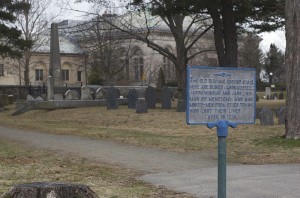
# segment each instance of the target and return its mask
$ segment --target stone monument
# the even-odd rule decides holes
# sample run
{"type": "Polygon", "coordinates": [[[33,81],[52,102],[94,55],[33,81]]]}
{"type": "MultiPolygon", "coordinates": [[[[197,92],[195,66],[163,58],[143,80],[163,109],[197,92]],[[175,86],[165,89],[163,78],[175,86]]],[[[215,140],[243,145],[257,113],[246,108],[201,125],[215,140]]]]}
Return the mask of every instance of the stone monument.
{"type": "Polygon", "coordinates": [[[60,86],[62,85],[61,68],[60,50],[59,43],[58,28],[58,24],[56,23],[52,23],[51,26],[50,48],[50,64],[49,68],[50,76],[52,76],[53,80],[53,85],[56,86],[60,86]]]}

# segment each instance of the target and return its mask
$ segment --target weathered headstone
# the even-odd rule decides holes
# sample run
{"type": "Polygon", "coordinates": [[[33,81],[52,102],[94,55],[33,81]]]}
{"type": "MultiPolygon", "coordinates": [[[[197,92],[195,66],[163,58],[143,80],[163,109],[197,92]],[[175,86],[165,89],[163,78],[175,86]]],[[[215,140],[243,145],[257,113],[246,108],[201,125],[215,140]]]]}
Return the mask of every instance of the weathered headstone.
{"type": "Polygon", "coordinates": [[[75,184],[55,183],[41,182],[34,182],[36,183],[20,184],[15,186],[9,190],[9,191],[2,195],[3,198],[73,198],[77,197],[84,198],[99,198],[89,187],[85,185],[75,184]]]}
{"type": "Polygon", "coordinates": [[[106,95],[106,93],[105,89],[104,89],[101,87],[97,89],[96,92],[96,99],[104,99],[106,95]]]}
{"type": "Polygon", "coordinates": [[[260,113],[260,124],[263,125],[274,125],[274,123],[273,112],[268,108],[263,108],[260,113]]]}
{"type": "Polygon", "coordinates": [[[271,98],[271,87],[266,87],[265,90],[266,98],[269,99],[271,98]]]}
{"type": "Polygon", "coordinates": [[[62,84],[61,65],[60,52],[59,41],[58,28],[58,24],[56,23],[52,23],[51,26],[50,48],[50,64],[49,68],[50,76],[54,77],[53,78],[53,86],[61,86],[62,84]]]}
{"type": "Polygon", "coordinates": [[[10,105],[14,103],[15,99],[14,100],[14,95],[8,95],[8,102],[10,105]]]}
{"type": "Polygon", "coordinates": [[[161,102],[161,91],[164,86],[165,86],[165,79],[164,75],[163,70],[164,69],[160,68],[158,76],[158,78],[156,86],[156,102],[161,102]]]}
{"type": "Polygon", "coordinates": [[[33,96],[29,95],[26,96],[26,100],[27,102],[30,101],[35,101],[35,98],[33,96]]]}
{"type": "Polygon", "coordinates": [[[8,105],[9,103],[9,99],[7,94],[0,94],[0,103],[4,106],[8,105]]]}
{"type": "Polygon", "coordinates": [[[65,94],[65,100],[78,100],[79,99],[78,95],[79,96],[78,92],[75,90],[68,90],[65,94]]]}
{"type": "Polygon", "coordinates": [[[273,94],[273,99],[276,100],[278,100],[278,94],[276,93],[273,94]]]}
{"type": "Polygon", "coordinates": [[[93,99],[91,95],[91,91],[89,87],[85,86],[84,86],[82,87],[81,88],[81,100],[92,100],[93,99]]]}
{"type": "Polygon", "coordinates": [[[63,95],[61,94],[54,94],[54,100],[64,100],[63,95]]]}
{"type": "Polygon", "coordinates": [[[107,110],[118,109],[118,92],[116,88],[112,86],[107,89],[107,95],[106,100],[107,110]]]}
{"type": "Polygon", "coordinates": [[[153,86],[148,86],[145,92],[145,99],[147,103],[147,108],[150,109],[155,109],[156,107],[156,92],[155,88],[151,87],[153,86]]]}
{"type": "Polygon", "coordinates": [[[278,98],[281,100],[284,99],[284,95],[282,91],[281,93],[280,93],[278,98]]]}
{"type": "Polygon", "coordinates": [[[286,118],[286,107],[281,107],[278,112],[278,124],[285,124],[286,118]]]}
{"type": "Polygon", "coordinates": [[[260,119],[260,113],[262,109],[260,108],[256,108],[256,119],[260,119]]]}
{"type": "Polygon", "coordinates": [[[39,96],[34,100],[39,101],[44,101],[44,99],[40,96],[39,96]]]}
{"type": "Polygon", "coordinates": [[[170,88],[166,86],[164,86],[161,91],[161,99],[162,109],[171,109],[171,102],[172,94],[170,88]]]}
{"type": "Polygon", "coordinates": [[[128,108],[131,109],[136,109],[136,103],[138,99],[138,95],[136,90],[134,89],[130,90],[129,90],[127,97],[128,103],[128,108]]]}
{"type": "Polygon", "coordinates": [[[50,100],[54,100],[54,84],[52,76],[49,76],[48,79],[48,85],[47,94],[47,98],[48,102],[50,100]]]}
{"type": "Polygon", "coordinates": [[[139,98],[136,103],[136,113],[145,113],[149,112],[146,110],[148,110],[147,105],[147,101],[146,103],[145,99],[139,98]]]}

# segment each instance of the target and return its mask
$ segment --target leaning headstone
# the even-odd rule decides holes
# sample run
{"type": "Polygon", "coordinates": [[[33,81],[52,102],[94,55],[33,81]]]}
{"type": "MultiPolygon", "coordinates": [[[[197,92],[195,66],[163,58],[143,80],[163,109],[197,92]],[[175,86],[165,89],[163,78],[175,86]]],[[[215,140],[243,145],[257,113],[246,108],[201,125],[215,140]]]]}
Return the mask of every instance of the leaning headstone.
{"type": "Polygon", "coordinates": [[[29,95],[26,96],[26,100],[27,102],[30,101],[35,101],[35,98],[33,96],[29,95]]]}
{"type": "Polygon", "coordinates": [[[107,89],[107,95],[106,100],[107,110],[118,109],[118,92],[116,88],[112,86],[107,89]]]}
{"type": "Polygon", "coordinates": [[[131,109],[136,109],[136,104],[138,97],[137,91],[134,89],[130,90],[129,90],[127,97],[128,103],[128,108],[131,109]]]}
{"type": "Polygon", "coordinates": [[[170,88],[166,86],[164,86],[161,91],[161,99],[162,109],[171,109],[171,104],[172,94],[170,88]]]}
{"type": "Polygon", "coordinates": [[[36,182],[34,183],[20,184],[15,186],[9,190],[9,191],[2,195],[3,198],[76,198],[99,198],[88,186],[79,184],[54,183],[46,182],[36,182]]]}
{"type": "Polygon", "coordinates": [[[106,95],[106,93],[105,89],[104,89],[100,87],[100,89],[99,87],[96,91],[96,95],[95,98],[98,99],[104,99],[106,95]]]}
{"type": "Polygon", "coordinates": [[[285,124],[286,118],[286,107],[281,107],[278,112],[278,124],[285,124]]]}
{"type": "Polygon", "coordinates": [[[260,113],[260,124],[263,125],[274,125],[274,123],[273,112],[268,108],[263,108],[261,112],[260,113]]]}
{"type": "Polygon", "coordinates": [[[281,93],[280,93],[278,98],[281,100],[284,99],[284,95],[282,91],[281,93]]]}
{"type": "Polygon", "coordinates": [[[266,87],[265,90],[266,98],[269,98],[270,100],[271,94],[271,87],[266,87]]]}
{"type": "Polygon", "coordinates": [[[81,88],[81,100],[92,100],[93,99],[91,95],[91,89],[89,87],[85,86],[84,86],[82,87],[81,88]]]}
{"type": "Polygon", "coordinates": [[[148,86],[145,92],[145,99],[147,103],[147,108],[150,109],[154,109],[156,106],[156,91],[152,86],[148,86]]]}
{"type": "Polygon", "coordinates": [[[54,94],[54,100],[63,100],[64,99],[62,94],[54,94]]]}
{"type": "Polygon", "coordinates": [[[146,103],[145,99],[139,98],[136,103],[136,113],[146,113],[148,112],[147,109],[148,111],[147,106],[147,101],[146,103]]]}
{"type": "Polygon", "coordinates": [[[68,90],[65,94],[65,100],[76,100],[76,98],[75,94],[73,90],[68,90]]]}

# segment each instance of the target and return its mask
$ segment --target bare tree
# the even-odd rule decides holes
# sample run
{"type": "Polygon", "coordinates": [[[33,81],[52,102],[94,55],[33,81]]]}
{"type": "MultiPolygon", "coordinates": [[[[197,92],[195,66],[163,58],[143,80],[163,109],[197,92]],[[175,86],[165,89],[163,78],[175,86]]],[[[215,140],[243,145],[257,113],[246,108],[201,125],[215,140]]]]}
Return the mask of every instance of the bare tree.
{"type": "Polygon", "coordinates": [[[29,4],[31,7],[23,12],[18,13],[17,18],[17,24],[21,29],[25,40],[32,40],[32,47],[27,49],[23,53],[23,58],[19,61],[20,71],[20,79],[24,70],[24,80],[26,86],[30,83],[29,75],[30,67],[30,60],[33,54],[43,45],[48,41],[46,37],[44,37],[45,33],[49,26],[52,21],[59,16],[60,12],[63,8],[57,6],[58,12],[54,14],[50,14],[46,12],[48,7],[53,4],[55,0],[42,0],[44,1],[36,0],[19,0],[29,4]]]}
{"type": "MultiPolygon", "coordinates": [[[[210,15],[201,13],[196,14],[192,14],[185,12],[180,12],[176,13],[172,11],[173,6],[171,1],[156,1],[155,7],[164,10],[154,14],[150,11],[152,4],[148,3],[136,5],[130,4],[127,5],[128,10],[124,15],[116,16],[113,20],[109,20],[97,13],[93,13],[100,19],[112,26],[114,28],[131,36],[137,40],[147,44],[147,46],[158,52],[158,53],[172,61],[176,69],[177,80],[179,89],[185,88],[186,84],[186,70],[188,62],[202,52],[211,51],[215,49],[206,49],[192,50],[192,49],[200,38],[212,28],[212,24],[210,20],[210,15]],[[171,33],[173,37],[175,45],[175,52],[170,51],[165,45],[156,38],[153,33],[156,30],[167,31],[171,33]]],[[[98,3],[102,3],[104,1],[97,1],[98,3]]]]}
{"type": "MultiPolygon", "coordinates": [[[[117,30],[103,21],[96,18],[94,18],[89,21],[79,24],[76,29],[79,39],[78,41],[82,48],[84,48],[86,52],[89,56],[89,64],[91,67],[90,81],[94,83],[103,81],[107,84],[113,85],[122,80],[129,80],[129,63],[130,59],[138,53],[138,48],[133,47],[131,38],[117,30]]],[[[108,21],[110,17],[114,17],[114,15],[107,14],[104,16],[108,21]]]]}
{"type": "Polygon", "coordinates": [[[286,54],[285,56],[287,72],[287,103],[286,132],[285,134],[286,138],[292,138],[296,139],[300,138],[300,99],[299,101],[300,95],[300,53],[299,49],[300,45],[300,25],[299,21],[300,17],[300,0],[286,0],[286,8],[285,12],[286,16],[286,54]]]}

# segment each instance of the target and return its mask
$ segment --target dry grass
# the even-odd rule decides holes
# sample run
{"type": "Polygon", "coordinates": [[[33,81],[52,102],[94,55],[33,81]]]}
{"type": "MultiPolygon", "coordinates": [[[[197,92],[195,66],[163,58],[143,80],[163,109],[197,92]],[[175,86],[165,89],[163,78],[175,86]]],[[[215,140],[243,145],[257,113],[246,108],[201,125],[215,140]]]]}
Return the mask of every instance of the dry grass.
{"type": "Polygon", "coordinates": [[[27,183],[40,181],[55,182],[78,183],[88,185],[100,197],[109,197],[113,198],[122,197],[134,198],[149,197],[163,197],[167,198],[176,197],[184,197],[188,198],[189,196],[172,192],[162,188],[157,188],[134,179],[134,177],[138,174],[129,170],[115,166],[96,163],[82,159],[79,159],[73,156],[67,156],[47,151],[35,150],[25,147],[13,142],[9,142],[0,138],[0,195],[9,190],[14,185],[21,183],[27,183]]]}
{"type": "MultiPolygon", "coordinates": [[[[11,110],[0,114],[0,124],[20,128],[34,129],[46,132],[61,134],[68,134],[92,137],[96,139],[100,139],[123,142],[130,144],[149,147],[155,147],[183,152],[188,151],[198,151],[205,150],[216,151],[217,144],[216,129],[209,129],[204,125],[190,126],[185,123],[185,113],[177,113],[175,109],[169,110],[155,109],[146,114],[136,114],[134,110],[130,110],[123,106],[117,110],[106,111],[106,107],[95,107],[71,109],[60,109],[51,111],[41,110],[31,111],[19,116],[15,117],[10,116],[11,110]]],[[[286,146],[291,143],[280,138],[284,133],[284,125],[264,126],[260,126],[258,119],[255,125],[240,125],[235,129],[230,130],[228,138],[228,156],[229,160],[253,164],[277,163],[300,162],[300,145],[292,143],[292,147],[286,146]],[[272,142],[269,144],[263,144],[266,142],[272,142]]],[[[285,101],[266,101],[262,100],[256,105],[279,108],[285,101]]]]}

